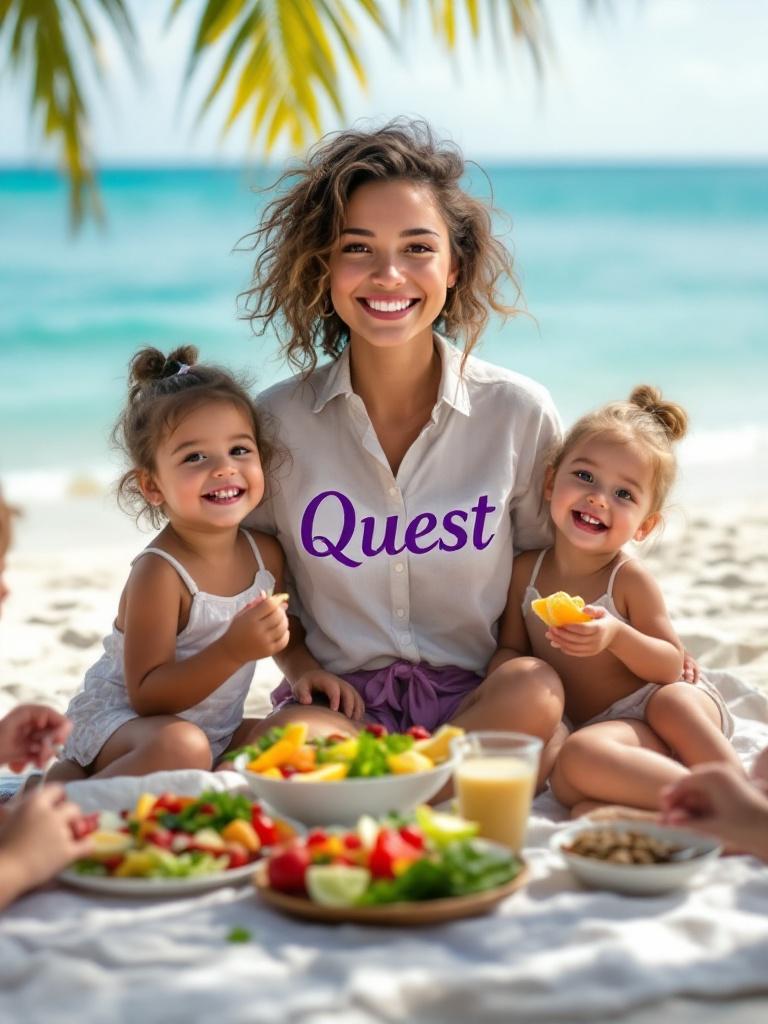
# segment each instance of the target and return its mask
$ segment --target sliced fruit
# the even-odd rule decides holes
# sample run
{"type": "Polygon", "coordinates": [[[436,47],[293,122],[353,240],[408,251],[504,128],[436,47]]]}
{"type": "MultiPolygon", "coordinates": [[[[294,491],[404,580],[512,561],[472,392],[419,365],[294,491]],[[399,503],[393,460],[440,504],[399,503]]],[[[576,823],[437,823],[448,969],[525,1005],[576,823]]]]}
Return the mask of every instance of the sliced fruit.
{"type": "Polygon", "coordinates": [[[253,854],[261,848],[261,841],[256,831],[251,823],[242,819],[235,819],[227,825],[221,832],[221,837],[227,842],[232,842],[240,844],[253,854]]]}
{"type": "Polygon", "coordinates": [[[355,905],[368,887],[372,875],[366,868],[339,864],[311,865],[306,872],[305,882],[310,899],[319,904],[334,907],[347,907],[355,905]]]}
{"type": "Polygon", "coordinates": [[[157,862],[149,851],[143,850],[132,850],[127,852],[121,864],[115,869],[114,873],[115,877],[145,877],[157,862]]]}
{"type": "Polygon", "coordinates": [[[221,835],[214,828],[202,828],[192,834],[190,846],[200,849],[207,850],[213,852],[220,852],[224,850],[225,842],[221,835]]]}
{"type": "Polygon", "coordinates": [[[95,860],[107,859],[126,852],[134,845],[133,837],[129,834],[113,831],[99,830],[92,833],[90,837],[92,845],[90,857],[95,860]]]}
{"type": "Polygon", "coordinates": [[[339,761],[346,762],[352,761],[357,755],[359,748],[359,740],[355,737],[351,737],[343,741],[335,744],[327,748],[325,752],[325,757],[329,760],[333,762],[339,761]]]}
{"type": "Polygon", "coordinates": [[[298,748],[291,760],[291,764],[295,767],[298,772],[304,772],[313,770],[316,766],[317,755],[314,747],[306,744],[298,748]]]}
{"type": "Polygon", "coordinates": [[[453,739],[464,735],[464,729],[447,724],[442,726],[430,737],[416,742],[413,749],[429,758],[437,764],[450,756],[450,744],[453,739]]]}
{"type": "Polygon", "coordinates": [[[292,777],[291,782],[321,782],[338,781],[344,779],[348,772],[348,765],[343,763],[338,762],[324,765],[310,772],[302,773],[298,773],[292,777]]]}
{"type": "Polygon", "coordinates": [[[281,739],[291,742],[297,749],[305,744],[307,738],[308,726],[306,722],[292,722],[285,726],[285,730],[281,739]]]}
{"type": "Polygon", "coordinates": [[[150,815],[157,801],[157,797],[153,794],[149,793],[143,793],[138,798],[133,812],[131,817],[138,821],[143,821],[150,815]]]}
{"type": "Polygon", "coordinates": [[[407,774],[432,770],[434,767],[434,762],[428,757],[414,749],[410,749],[397,754],[392,754],[387,757],[387,763],[390,770],[393,774],[407,774]]]}
{"type": "MultiPolygon", "coordinates": [[[[281,779],[284,777],[280,769],[276,767],[268,768],[258,773],[264,778],[281,779]]],[[[247,766],[249,770],[254,771],[253,765],[257,762],[253,761],[247,766]]]]}
{"type": "Polygon", "coordinates": [[[416,820],[423,833],[437,845],[442,846],[454,841],[472,838],[478,833],[478,824],[450,814],[435,811],[427,805],[420,805],[415,810],[416,820]]]}
{"type": "Polygon", "coordinates": [[[591,621],[590,616],[582,611],[586,602],[579,596],[572,596],[564,592],[557,592],[547,597],[534,600],[531,605],[533,611],[547,625],[555,627],[591,621]]]}

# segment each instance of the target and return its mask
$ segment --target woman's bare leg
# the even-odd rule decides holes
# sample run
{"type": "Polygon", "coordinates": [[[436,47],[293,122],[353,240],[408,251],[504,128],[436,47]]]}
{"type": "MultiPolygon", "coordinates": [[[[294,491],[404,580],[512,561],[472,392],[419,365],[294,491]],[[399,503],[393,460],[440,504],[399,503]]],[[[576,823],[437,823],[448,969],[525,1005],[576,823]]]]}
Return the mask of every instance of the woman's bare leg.
{"type": "Polygon", "coordinates": [[[668,748],[649,726],[642,722],[631,720],[619,720],[595,724],[576,731],[565,741],[553,771],[551,780],[554,795],[569,808],[586,800],[653,810],[657,809],[660,791],[688,774],[688,770],[670,757],[668,748]]]}
{"type": "Polygon", "coordinates": [[[50,766],[46,772],[44,778],[45,782],[55,782],[63,784],[74,781],[78,781],[88,777],[88,772],[76,762],[73,760],[65,759],[56,762],[50,766]]]}
{"type": "Polygon", "coordinates": [[[524,733],[542,739],[545,745],[541,757],[537,790],[542,788],[550,773],[560,750],[567,737],[567,730],[562,724],[564,701],[563,687],[556,672],[543,661],[530,657],[519,657],[505,662],[489,675],[463,703],[451,723],[468,731],[491,730],[506,730],[524,733]]]}

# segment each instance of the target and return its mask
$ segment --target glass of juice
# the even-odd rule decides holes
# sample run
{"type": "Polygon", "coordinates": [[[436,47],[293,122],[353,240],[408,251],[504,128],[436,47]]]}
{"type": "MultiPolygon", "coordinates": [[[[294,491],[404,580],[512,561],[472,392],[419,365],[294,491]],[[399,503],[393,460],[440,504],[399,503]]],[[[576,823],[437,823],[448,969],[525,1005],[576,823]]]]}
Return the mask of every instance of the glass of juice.
{"type": "Polygon", "coordinates": [[[522,848],[529,812],[535,788],[542,743],[540,739],[520,733],[497,731],[480,731],[467,734],[454,740],[452,745],[459,758],[454,776],[459,812],[466,819],[478,823],[480,836],[500,843],[517,852],[522,848]]]}

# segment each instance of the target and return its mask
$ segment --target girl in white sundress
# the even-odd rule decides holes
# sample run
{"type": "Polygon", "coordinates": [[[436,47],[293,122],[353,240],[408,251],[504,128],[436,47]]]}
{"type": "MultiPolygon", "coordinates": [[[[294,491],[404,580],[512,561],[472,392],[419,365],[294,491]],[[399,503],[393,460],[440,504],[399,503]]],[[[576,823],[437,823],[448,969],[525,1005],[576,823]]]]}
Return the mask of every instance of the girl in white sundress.
{"type": "Polygon", "coordinates": [[[115,429],[115,438],[132,463],[117,487],[119,498],[163,529],[133,561],[111,634],[104,640],[104,653],[86,674],[84,684],[66,711],[73,724],[59,764],[53,766],[48,777],[138,775],[165,769],[209,769],[254,723],[243,721],[243,711],[256,660],[282,650],[289,640],[284,597],[272,595],[282,582],[283,552],[275,538],[242,530],[239,524],[259,503],[264,493],[264,470],[271,454],[252,399],[241,384],[220,367],[197,364],[197,349],[183,346],[166,357],[154,348],[143,349],[132,360],[127,403],[115,429]]]}

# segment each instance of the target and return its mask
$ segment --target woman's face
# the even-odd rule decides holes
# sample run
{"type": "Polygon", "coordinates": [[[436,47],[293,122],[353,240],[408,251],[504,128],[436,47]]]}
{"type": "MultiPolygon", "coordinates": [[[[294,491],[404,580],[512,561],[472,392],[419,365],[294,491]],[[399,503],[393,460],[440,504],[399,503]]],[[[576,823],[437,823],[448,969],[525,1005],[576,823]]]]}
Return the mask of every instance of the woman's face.
{"type": "Polygon", "coordinates": [[[348,203],[341,234],[330,256],[330,290],[334,309],[350,330],[351,340],[361,339],[377,347],[396,347],[417,339],[431,340],[432,326],[443,308],[448,288],[456,282],[457,270],[451,255],[448,229],[428,186],[405,180],[366,183],[355,190],[348,203]]]}

